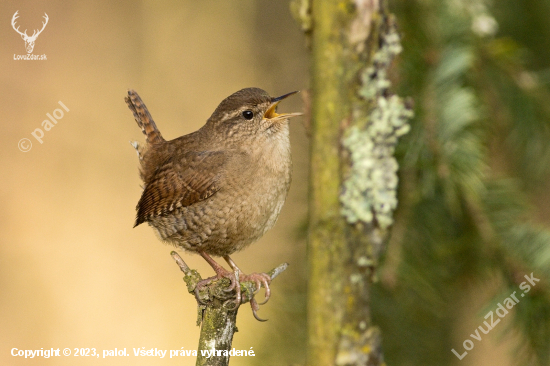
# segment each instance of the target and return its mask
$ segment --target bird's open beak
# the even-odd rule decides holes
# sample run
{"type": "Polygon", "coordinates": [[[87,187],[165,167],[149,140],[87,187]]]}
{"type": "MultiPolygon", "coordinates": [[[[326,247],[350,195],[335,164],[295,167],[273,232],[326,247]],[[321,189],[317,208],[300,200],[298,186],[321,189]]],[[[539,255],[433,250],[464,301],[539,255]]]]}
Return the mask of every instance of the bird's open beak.
{"type": "Polygon", "coordinates": [[[277,97],[271,99],[271,105],[264,115],[264,118],[267,119],[273,120],[274,119],[286,119],[295,116],[299,116],[303,114],[301,113],[286,113],[278,114],[276,113],[276,109],[279,103],[284,99],[299,92],[300,91],[293,91],[295,92],[288,93],[281,96],[277,97]]]}

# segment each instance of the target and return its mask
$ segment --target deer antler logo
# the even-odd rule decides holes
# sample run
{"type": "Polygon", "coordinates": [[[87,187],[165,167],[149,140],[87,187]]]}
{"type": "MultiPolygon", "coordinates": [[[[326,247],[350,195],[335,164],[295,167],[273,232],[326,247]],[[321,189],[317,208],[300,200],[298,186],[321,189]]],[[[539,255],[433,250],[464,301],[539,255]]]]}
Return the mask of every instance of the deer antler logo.
{"type": "Polygon", "coordinates": [[[41,23],[44,25],[40,31],[34,30],[33,35],[29,37],[26,33],[27,29],[23,32],[19,32],[19,27],[16,28],[16,20],[18,17],[18,12],[17,10],[13,17],[11,23],[14,30],[21,35],[21,36],[25,42],[25,47],[28,54],[32,53],[34,47],[35,41],[38,36],[44,29],[47,24],[49,19],[46,13],[45,14],[44,19],[45,17],[45,22],[41,23]]]}

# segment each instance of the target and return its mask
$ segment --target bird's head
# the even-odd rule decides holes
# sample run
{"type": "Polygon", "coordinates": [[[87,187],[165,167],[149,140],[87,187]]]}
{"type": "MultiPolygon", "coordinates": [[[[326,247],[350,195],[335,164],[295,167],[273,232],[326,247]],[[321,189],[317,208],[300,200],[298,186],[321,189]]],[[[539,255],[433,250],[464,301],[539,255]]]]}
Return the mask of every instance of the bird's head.
{"type": "Polygon", "coordinates": [[[222,134],[225,139],[232,140],[234,139],[239,140],[246,139],[254,136],[273,135],[281,131],[286,130],[289,118],[303,114],[301,113],[282,113],[280,114],[276,112],[278,104],[284,99],[292,95],[297,93],[297,91],[285,94],[279,97],[272,97],[264,90],[257,88],[246,88],[236,92],[225,99],[221,102],[207,122],[206,127],[222,134]]]}

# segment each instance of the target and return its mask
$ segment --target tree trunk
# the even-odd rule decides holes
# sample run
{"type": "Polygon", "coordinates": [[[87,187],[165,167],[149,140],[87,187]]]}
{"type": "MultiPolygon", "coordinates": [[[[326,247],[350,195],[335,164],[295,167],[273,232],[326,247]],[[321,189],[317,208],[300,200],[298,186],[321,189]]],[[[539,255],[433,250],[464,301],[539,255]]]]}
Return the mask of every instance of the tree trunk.
{"type": "Polygon", "coordinates": [[[382,365],[379,329],[372,324],[370,313],[370,290],[378,264],[379,255],[387,240],[392,214],[395,207],[396,165],[393,153],[397,137],[407,132],[406,119],[411,113],[399,98],[389,96],[386,70],[394,56],[400,51],[399,41],[392,17],[388,13],[384,0],[356,0],[338,1],[313,0],[300,2],[297,14],[304,30],[308,33],[311,50],[311,168],[310,177],[308,261],[309,271],[308,294],[308,337],[307,364],[312,366],[335,365],[382,365]],[[357,189],[364,182],[373,183],[375,187],[382,185],[385,195],[373,188],[357,189]],[[358,161],[372,161],[371,168],[359,168],[358,161]],[[381,134],[375,130],[381,126],[387,129],[381,134]],[[387,113],[394,114],[387,119],[387,113]]]}

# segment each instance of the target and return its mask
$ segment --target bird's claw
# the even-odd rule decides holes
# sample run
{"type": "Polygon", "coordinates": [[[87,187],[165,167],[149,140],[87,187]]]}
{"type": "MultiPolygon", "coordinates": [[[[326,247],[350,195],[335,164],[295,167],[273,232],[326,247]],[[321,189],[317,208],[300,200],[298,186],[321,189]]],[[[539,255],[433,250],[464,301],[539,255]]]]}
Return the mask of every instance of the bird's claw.
{"type": "Polygon", "coordinates": [[[223,277],[230,279],[230,285],[226,288],[223,289],[224,292],[229,293],[233,291],[237,286],[238,288],[238,276],[237,276],[233,273],[231,273],[223,277]]]}
{"type": "Polygon", "coordinates": [[[228,310],[233,311],[237,310],[240,306],[241,302],[236,300],[238,299],[227,299],[223,304],[224,307],[227,307],[228,310]],[[234,303],[234,305],[235,306],[231,307],[226,306],[230,303],[234,303]]]}
{"type": "Polygon", "coordinates": [[[258,316],[256,312],[259,310],[259,305],[253,297],[250,301],[251,306],[253,314],[256,320],[263,322],[267,321],[267,319],[263,319],[258,316]]]}
{"type": "Polygon", "coordinates": [[[202,280],[197,283],[194,290],[195,296],[198,303],[202,305],[207,305],[207,303],[202,300],[200,295],[200,291],[202,290],[215,279],[217,278],[217,276],[213,276],[202,280]]]}
{"type": "Polygon", "coordinates": [[[271,278],[268,274],[264,273],[251,273],[253,274],[242,276],[241,278],[241,282],[252,281],[255,283],[256,287],[254,294],[258,293],[263,285],[265,289],[265,297],[264,301],[256,305],[264,305],[269,300],[271,292],[269,286],[271,282],[271,278]]]}

